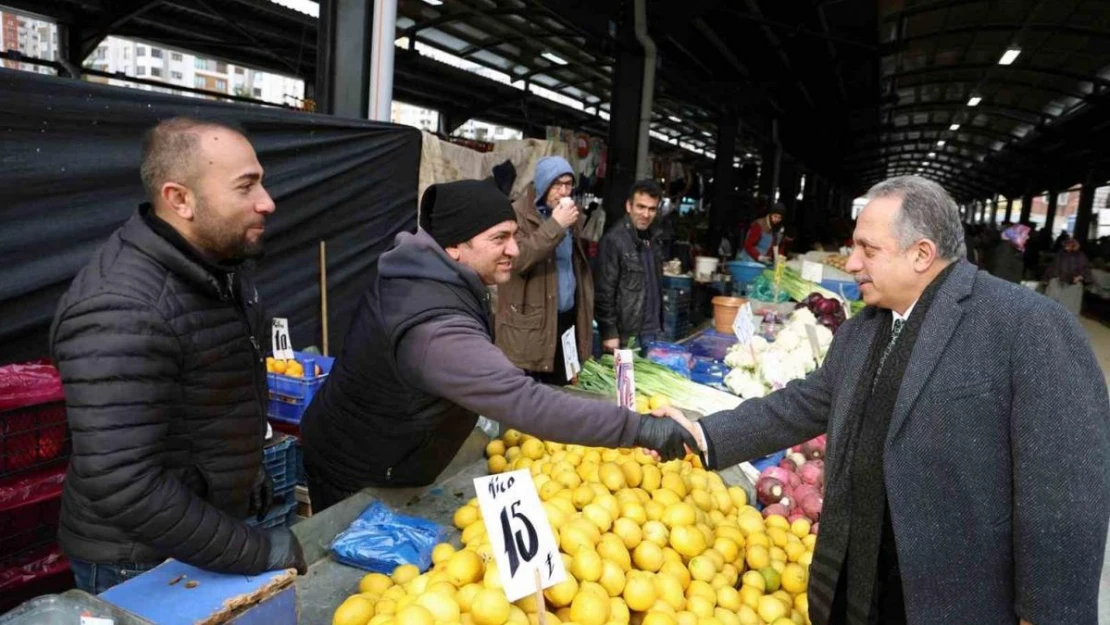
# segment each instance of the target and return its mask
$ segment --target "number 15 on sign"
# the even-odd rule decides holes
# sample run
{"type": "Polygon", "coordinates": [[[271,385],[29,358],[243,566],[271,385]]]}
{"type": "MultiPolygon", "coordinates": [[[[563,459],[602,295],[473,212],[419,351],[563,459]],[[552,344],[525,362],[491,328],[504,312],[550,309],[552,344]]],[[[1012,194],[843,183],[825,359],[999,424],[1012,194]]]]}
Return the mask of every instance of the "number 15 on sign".
{"type": "Polygon", "coordinates": [[[476,493],[506,596],[512,602],[566,580],[566,574],[556,540],[539,498],[529,470],[519,470],[511,472],[474,479],[476,493]]]}

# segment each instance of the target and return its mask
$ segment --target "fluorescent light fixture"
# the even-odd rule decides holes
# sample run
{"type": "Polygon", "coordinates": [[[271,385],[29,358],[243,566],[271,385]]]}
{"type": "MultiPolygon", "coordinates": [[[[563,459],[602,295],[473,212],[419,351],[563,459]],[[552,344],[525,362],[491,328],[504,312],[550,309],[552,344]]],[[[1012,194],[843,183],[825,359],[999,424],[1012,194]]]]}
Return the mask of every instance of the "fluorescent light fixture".
{"type": "Polygon", "coordinates": [[[673,115],[668,115],[668,119],[673,122],[677,123],[681,123],[682,121],[681,119],[673,115]]]}
{"type": "Polygon", "coordinates": [[[944,140],[939,140],[936,145],[938,146],[936,147],[943,147],[946,143],[946,141],[944,140]]]}
{"type": "Polygon", "coordinates": [[[967,101],[967,106],[974,107],[978,105],[983,99],[979,96],[973,96],[967,101]]]}
{"type": "Polygon", "coordinates": [[[999,65],[1011,65],[1021,53],[1021,50],[1017,48],[1011,48],[1006,50],[998,62],[999,65]]]}
{"type": "Polygon", "coordinates": [[[746,158],[752,158],[752,153],[748,152],[746,152],[745,155],[746,158]]]}
{"type": "Polygon", "coordinates": [[[552,53],[548,52],[543,52],[540,56],[547,60],[558,65],[567,65],[567,61],[560,57],[552,53]]]}
{"type": "Polygon", "coordinates": [[[956,123],[950,125],[949,130],[952,131],[958,131],[960,127],[960,124],[956,123]]]}
{"type": "Polygon", "coordinates": [[[711,137],[713,136],[711,132],[707,131],[702,131],[702,134],[707,137],[711,137]]]}
{"type": "Polygon", "coordinates": [[[425,3],[434,6],[439,6],[443,4],[443,0],[423,0],[425,3]]]}

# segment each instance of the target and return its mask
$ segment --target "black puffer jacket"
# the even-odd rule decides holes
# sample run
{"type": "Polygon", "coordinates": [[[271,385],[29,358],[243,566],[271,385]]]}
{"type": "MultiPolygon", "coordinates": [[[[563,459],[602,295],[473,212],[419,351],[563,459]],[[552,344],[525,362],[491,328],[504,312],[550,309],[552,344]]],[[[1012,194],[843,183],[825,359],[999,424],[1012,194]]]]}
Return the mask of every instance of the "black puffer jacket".
{"type": "Polygon", "coordinates": [[[156,562],[168,556],[210,570],[254,574],[265,570],[271,544],[265,531],[245,525],[251,486],[261,467],[264,430],[265,370],[257,337],[264,316],[255,288],[242,271],[231,273],[203,262],[175,231],[144,208],[114,233],[76,278],[60,302],[51,333],[52,350],[64,383],[73,451],[63,493],[59,542],[68,556],[97,563],[156,562]]]}
{"type": "Polygon", "coordinates": [[[650,243],[654,252],[655,265],[652,275],[645,271],[640,251],[644,243],[627,217],[607,232],[599,244],[595,284],[595,316],[602,341],[619,337],[621,345],[627,345],[630,339],[639,335],[643,324],[645,300],[645,280],[656,280],[661,294],[662,262],[662,245],[660,233],[656,230],[652,231],[650,243]]]}

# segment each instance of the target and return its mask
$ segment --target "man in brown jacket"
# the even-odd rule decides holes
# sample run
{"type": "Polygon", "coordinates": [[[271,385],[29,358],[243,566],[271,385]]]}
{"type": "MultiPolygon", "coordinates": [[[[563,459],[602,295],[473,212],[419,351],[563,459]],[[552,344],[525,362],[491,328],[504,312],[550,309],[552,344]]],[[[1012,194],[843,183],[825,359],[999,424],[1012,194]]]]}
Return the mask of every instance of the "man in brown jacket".
{"type": "Polygon", "coordinates": [[[513,207],[519,228],[516,234],[519,256],[514,260],[512,276],[508,283],[498,287],[498,303],[495,325],[495,341],[512,363],[528,372],[537,380],[548,384],[563,385],[567,384],[561,336],[574,328],[579,360],[583,360],[591,353],[594,293],[588,258],[580,242],[579,209],[571,199],[575,178],[570,164],[561,157],[549,156],[537,161],[532,189],[516,201],[513,207]]]}

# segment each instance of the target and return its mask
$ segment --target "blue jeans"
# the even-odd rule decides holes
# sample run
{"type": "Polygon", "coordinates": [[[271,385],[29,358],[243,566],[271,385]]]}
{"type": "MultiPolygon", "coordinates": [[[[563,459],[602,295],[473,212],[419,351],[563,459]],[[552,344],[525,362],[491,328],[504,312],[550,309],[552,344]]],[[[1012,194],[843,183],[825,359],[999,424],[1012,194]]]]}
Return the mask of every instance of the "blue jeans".
{"type": "Polygon", "coordinates": [[[70,558],[71,570],[74,576],[76,587],[80,590],[96,595],[137,576],[158,566],[162,562],[150,563],[120,563],[112,564],[94,563],[70,558]]]}

